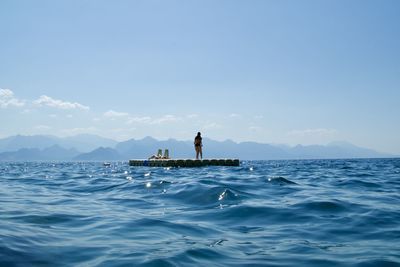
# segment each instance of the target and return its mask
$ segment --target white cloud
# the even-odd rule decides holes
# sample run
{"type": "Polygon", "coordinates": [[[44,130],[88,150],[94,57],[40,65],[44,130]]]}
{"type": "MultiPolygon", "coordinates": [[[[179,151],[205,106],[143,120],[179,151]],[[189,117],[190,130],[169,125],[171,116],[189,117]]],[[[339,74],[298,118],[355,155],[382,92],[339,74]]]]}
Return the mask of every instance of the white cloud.
{"type": "Polygon", "coordinates": [[[107,118],[112,118],[112,119],[124,117],[128,116],[130,114],[123,112],[119,112],[112,110],[110,110],[106,112],[102,115],[107,118]]]}
{"type": "Polygon", "coordinates": [[[14,93],[9,89],[1,89],[0,87],[0,108],[17,107],[21,107],[25,105],[24,101],[18,99],[14,97],[14,93]]]}
{"type": "Polygon", "coordinates": [[[152,118],[148,116],[138,117],[129,117],[127,121],[127,125],[128,124],[140,123],[152,125],[157,124],[171,123],[181,121],[183,120],[183,118],[173,115],[165,115],[158,118],[152,118]]]}
{"type": "Polygon", "coordinates": [[[262,115],[257,115],[253,117],[255,118],[253,119],[260,120],[264,118],[264,116],[262,115]]]}
{"type": "Polygon", "coordinates": [[[71,114],[66,115],[67,118],[73,118],[73,115],[71,114]]]}
{"type": "Polygon", "coordinates": [[[3,98],[12,98],[14,94],[10,89],[0,89],[0,97],[3,98]]]}
{"type": "Polygon", "coordinates": [[[175,122],[183,120],[182,119],[176,116],[172,115],[165,115],[151,122],[151,124],[159,124],[175,122]]]}
{"type": "Polygon", "coordinates": [[[311,129],[297,130],[293,130],[287,133],[287,135],[292,136],[306,137],[309,136],[326,137],[335,135],[338,132],[334,129],[328,129],[322,128],[318,128],[316,129],[311,129]]]}
{"type": "Polygon", "coordinates": [[[46,106],[61,109],[66,109],[64,110],[70,109],[74,109],[89,110],[89,107],[75,102],[74,103],[60,100],[54,99],[48,96],[44,95],[43,94],[40,98],[32,102],[36,105],[41,106],[46,106]]]}
{"type": "Polygon", "coordinates": [[[240,118],[241,116],[241,115],[234,113],[233,113],[228,116],[231,118],[240,118]]]}

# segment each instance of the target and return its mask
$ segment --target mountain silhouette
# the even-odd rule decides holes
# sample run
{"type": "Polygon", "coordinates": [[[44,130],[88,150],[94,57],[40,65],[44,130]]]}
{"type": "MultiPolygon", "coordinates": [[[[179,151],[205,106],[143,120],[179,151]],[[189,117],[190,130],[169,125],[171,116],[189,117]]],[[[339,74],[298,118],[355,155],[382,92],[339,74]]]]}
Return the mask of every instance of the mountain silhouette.
{"type": "Polygon", "coordinates": [[[98,161],[107,160],[122,160],[124,159],[115,149],[109,148],[100,147],[90,152],[81,154],[73,158],[73,160],[79,160],[77,161],[86,160],[98,161]]]}
{"type": "Polygon", "coordinates": [[[63,160],[69,160],[77,156],[79,153],[78,151],[72,148],[70,149],[65,149],[57,145],[53,145],[45,149],[33,148],[21,148],[16,151],[6,152],[0,153],[0,160],[5,161],[28,161],[47,160],[49,161],[54,160],[58,161],[63,160]]]}
{"type": "Polygon", "coordinates": [[[108,147],[114,147],[118,142],[114,140],[102,137],[96,135],[86,134],[77,135],[63,138],[49,135],[35,135],[31,136],[27,135],[26,136],[22,135],[11,136],[6,138],[0,139],[0,152],[16,151],[23,148],[32,148],[43,149],[55,145],[68,149],[72,148],[77,150],[81,152],[88,152],[93,150],[101,146],[108,147]]]}
{"type": "MultiPolygon", "coordinates": [[[[193,141],[181,141],[173,139],[163,140],[157,140],[151,137],[146,137],[142,139],[132,139],[120,142],[94,135],[80,135],[63,138],[43,135],[27,136],[18,135],[0,139],[0,161],[46,160],[123,160],[148,158],[156,153],[158,149],[168,149],[171,158],[194,158],[195,154],[193,145],[193,141]]],[[[370,158],[393,157],[393,155],[378,152],[370,149],[359,147],[347,142],[333,142],[326,145],[300,145],[294,146],[265,144],[254,142],[245,142],[237,143],[231,140],[217,141],[207,138],[203,138],[203,158],[238,158],[244,160],[304,159],[352,158],[370,158]]]]}

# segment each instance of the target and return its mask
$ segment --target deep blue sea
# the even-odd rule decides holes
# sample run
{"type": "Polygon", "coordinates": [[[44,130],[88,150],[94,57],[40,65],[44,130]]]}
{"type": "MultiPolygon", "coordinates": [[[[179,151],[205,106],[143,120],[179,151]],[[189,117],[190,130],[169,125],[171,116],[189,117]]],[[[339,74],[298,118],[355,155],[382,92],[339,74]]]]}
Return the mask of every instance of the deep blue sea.
{"type": "Polygon", "coordinates": [[[400,159],[354,159],[348,160],[245,161],[238,167],[168,168],[131,167],[125,162],[114,162],[105,167],[102,162],[46,162],[0,163],[0,266],[400,266],[400,159]]]}

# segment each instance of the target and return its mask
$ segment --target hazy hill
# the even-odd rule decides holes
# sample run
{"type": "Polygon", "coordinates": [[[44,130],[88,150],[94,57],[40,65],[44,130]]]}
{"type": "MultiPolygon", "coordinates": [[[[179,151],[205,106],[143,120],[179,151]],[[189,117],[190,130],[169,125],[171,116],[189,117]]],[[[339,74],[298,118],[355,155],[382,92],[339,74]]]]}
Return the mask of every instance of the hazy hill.
{"type": "Polygon", "coordinates": [[[102,147],[114,147],[118,142],[114,140],[95,135],[89,134],[81,134],[79,135],[62,138],[61,139],[59,144],[64,147],[69,148],[74,148],[82,152],[89,152],[97,148],[102,147]]]}
{"type": "Polygon", "coordinates": [[[319,158],[323,159],[338,158],[369,158],[390,157],[394,155],[382,153],[369,149],[358,147],[349,143],[345,142],[333,142],[325,146],[321,145],[310,145],[306,146],[302,145],[298,145],[294,147],[287,147],[283,149],[290,154],[292,159],[314,159],[319,158]]]}
{"type": "Polygon", "coordinates": [[[78,155],[80,153],[74,149],[65,149],[57,145],[52,146],[44,149],[32,148],[22,148],[16,151],[8,152],[4,152],[0,153],[0,161],[25,161],[48,160],[69,160],[78,155]]]}
{"type": "Polygon", "coordinates": [[[108,147],[114,147],[118,142],[114,140],[98,136],[96,135],[83,134],[74,136],[61,138],[59,137],[48,135],[38,135],[30,136],[18,135],[0,139],[0,152],[16,151],[23,148],[32,148],[43,149],[52,146],[57,145],[64,148],[69,149],[74,149],[81,152],[88,152],[93,150],[101,146],[108,147]]]}
{"type": "Polygon", "coordinates": [[[0,140],[0,152],[16,151],[23,148],[32,148],[41,149],[52,146],[58,143],[59,139],[58,137],[45,135],[25,136],[21,135],[18,135],[9,137],[1,139],[0,140]]]}
{"type": "MultiPolygon", "coordinates": [[[[170,158],[193,158],[195,154],[193,146],[193,141],[182,141],[171,139],[159,141],[151,137],[147,137],[139,140],[133,139],[122,142],[117,142],[113,140],[93,135],[80,135],[64,138],[60,138],[52,136],[22,136],[16,136],[0,139],[0,160],[80,160],[126,160],[136,158],[147,158],[156,153],[158,149],[169,149],[170,158]]],[[[380,153],[370,149],[358,147],[346,142],[333,142],[325,146],[321,145],[299,145],[292,147],[284,145],[278,145],[262,144],[254,142],[247,142],[237,143],[230,140],[222,141],[217,141],[203,137],[204,148],[203,155],[206,158],[236,158],[254,160],[287,159],[307,159],[330,158],[360,158],[391,157],[394,155],[380,153]]]]}
{"type": "Polygon", "coordinates": [[[73,160],[92,160],[96,161],[96,160],[100,161],[105,160],[124,160],[124,159],[115,149],[109,148],[100,147],[92,151],[93,152],[85,153],[81,154],[73,158],[73,160]]]}
{"type": "Polygon", "coordinates": [[[211,140],[206,139],[205,142],[209,148],[205,148],[205,154],[223,158],[232,157],[243,159],[263,160],[270,159],[286,159],[290,158],[290,154],[283,150],[278,147],[267,144],[262,144],[254,142],[248,142],[236,143],[230,140],[219,142],[211,140]]]}
{"type": "Polygon", "coordinates": [[[147,137],[140,140],[133,139],[123,142],[118,143],[115,148],[119,153],[127,158],[146,158],[152,155],[157,153],[158,149],[162,149],[164,154],[164,149],[169,149],[170,157],[177,158],[184,158],[193,157],[193,147],[192,142],[184,141],[180,141],[173,139],[163,141],[159,141],[151,137],[147,137]]]}
{"type": "MultiPolygon", "coordinates": [[[[246,142],[238,143],[228,140],[222,142],[204,138],[202,143],[204,144],[203,155],[206,158],[234,158],[258,160],[279,159],[306,159],[329,158],[342,158],[391,157],[392,155],[380,153],[373,150],[362,148],[346,143],[340,142],[330,144],[326,146],[318,145],[314,145],[304,146],[300,145],[292,147],[282,145],[278,146],[267,144],[262,144],[254,142],[246,142]]],[[[117,144],[115,148],[118,153],[127,159],[136,158],[146,158],[156,153],[158,149],[163,149],[168,148],[170,152],[170,156],[174,158],[193,158],[195,154],[192,141],[179,141],[174,139],[170,139],[165,141],[159,141],[151,137],[147,137],[141,140],[137,140],[133,139],[117,144]]]]}

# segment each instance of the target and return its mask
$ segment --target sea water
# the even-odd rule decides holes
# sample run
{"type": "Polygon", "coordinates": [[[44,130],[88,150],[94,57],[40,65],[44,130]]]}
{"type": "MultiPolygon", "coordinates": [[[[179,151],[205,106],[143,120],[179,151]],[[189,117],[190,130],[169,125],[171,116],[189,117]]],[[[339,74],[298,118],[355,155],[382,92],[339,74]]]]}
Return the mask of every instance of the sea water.
{"type": "Polygon", "coordinates": [[[242,162],[240,167],[165,168],[131,167],[125,162],[114,162],[107,166],[100,162],[46,162],[0,163],[0,266],[400,266],[400,159],[361,159],[355,160],[247,161],[242,162]]]}

